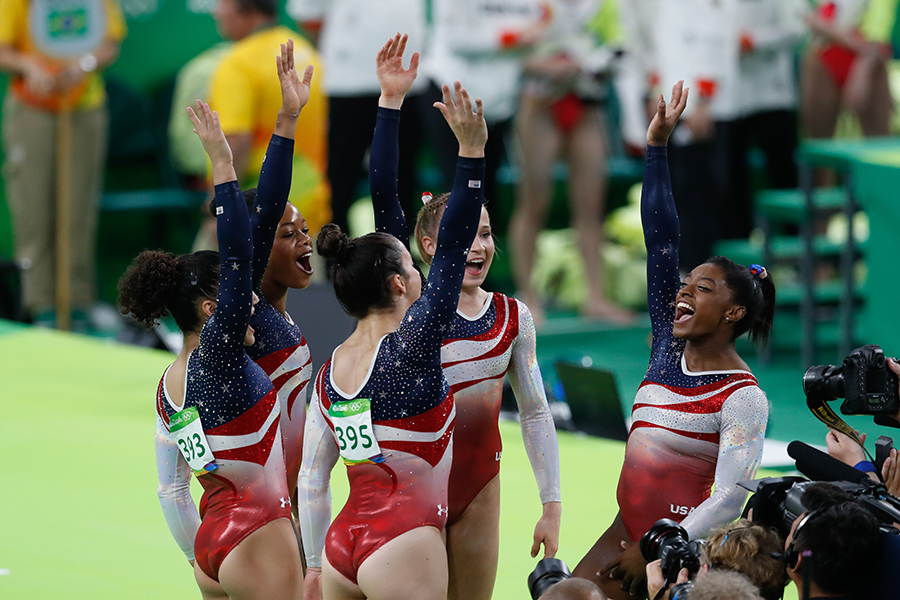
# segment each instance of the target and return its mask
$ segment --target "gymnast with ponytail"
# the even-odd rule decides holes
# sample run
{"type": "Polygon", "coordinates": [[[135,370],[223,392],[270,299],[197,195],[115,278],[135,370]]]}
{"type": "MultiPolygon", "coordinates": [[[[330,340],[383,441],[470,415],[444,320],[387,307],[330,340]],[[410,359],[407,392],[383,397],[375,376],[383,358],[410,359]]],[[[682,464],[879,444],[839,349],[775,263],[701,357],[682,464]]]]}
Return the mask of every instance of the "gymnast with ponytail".
{"type": "MultiPolygon", "coordinates": [[[[281,431],[281,406],[267,373],[249,358],[245,348],[255,343],[254,329],[248,325],[259,297],[253,292],[254,247],[250,216],[234,170],[232,154],[220,127],[217,113],[198,100],[196,110],[188,108],[193,124],[212,162],[219,252],[205,251],[179,256],[159,251],[145,251],[136,258],[119,282],[119,309],[148,328],[170,313],[184,336],[183,348],[174,362],[165,371],[157,389],[156,449],[160,499],[169,529],[191,564],[203,598],[301,600],[303,593],[303,573],[296,535],[291,522],[291,493],[288,487],[281,431]],[[204,490],[199,514],[190,495],[190,474],[196,475],[204,490]]],[[[278,181],[279,148],[269,147],[271,177],[278,181]]],[[[273,143],[290,151],[290,144],[278,142],[273,135],[273,143]]]]}
{"type": "Polygon", "coordinates": [[[648,303],[652,327],[652,346],[649,367],[634,400],[631,425],[617,491],[619,511],[612,524],[578,564],[572,575],[593,579],[610,599],[646,597],[646,566],[639,549],[638,540],[659,518],[678,520],[692,539],[705,537],[711,529],[738,518],[748,493],[737,484],[754,477],[761,459],[768,412],[767,398],[734,345],[737,338],[748,332],[752,343],[766,344],[772,325],[776,288],[761,265],[742,266],[718,255],[693,268],[682,281],[679,272],[678,256],[679,225],[667,166],[667,140],[687,103],[688,92],[680,81],[674,87],[668,105],[660,94],[657,111],[647,131],[648,147],[641,201],[641,214],[647,253],[648,303]]]}

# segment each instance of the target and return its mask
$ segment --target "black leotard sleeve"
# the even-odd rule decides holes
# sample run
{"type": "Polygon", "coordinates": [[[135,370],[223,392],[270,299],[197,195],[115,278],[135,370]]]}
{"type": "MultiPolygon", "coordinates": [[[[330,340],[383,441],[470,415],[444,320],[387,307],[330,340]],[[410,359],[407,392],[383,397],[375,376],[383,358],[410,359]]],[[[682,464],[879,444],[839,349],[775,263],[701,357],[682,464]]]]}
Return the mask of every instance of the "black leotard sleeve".
{"type": "Polygon", "coordinates": [[[379,107],[371,148],[369,176],[375,219],[376,231],[389,233],[402,241],[408,249],[409,239],[406,218],[402,209],[398,193],[399,137],[399,125],[402,111],[379,107]]]}
{"type": "Polygon", "coordinates": [[[667,148],[663,146],[648,146],[641,200],[641,216],[647,253],[648,307],[652,325],[654,345],[658,345],[666,335],[671,333],[674,316],[674,299],[680,284],[678,269],[678,249],[679,227],[678,217],[671,188],[667,160],[667,148]]]}
{"type": "Polygon", "coordinates": [[[253,239],[253,288],[259,290],[267,265],[275,234],[286,205],[291,183],[294,140],[276,135],[273,135],[268,146],[260,174],[255,205],[250,215],[253,239]]]}

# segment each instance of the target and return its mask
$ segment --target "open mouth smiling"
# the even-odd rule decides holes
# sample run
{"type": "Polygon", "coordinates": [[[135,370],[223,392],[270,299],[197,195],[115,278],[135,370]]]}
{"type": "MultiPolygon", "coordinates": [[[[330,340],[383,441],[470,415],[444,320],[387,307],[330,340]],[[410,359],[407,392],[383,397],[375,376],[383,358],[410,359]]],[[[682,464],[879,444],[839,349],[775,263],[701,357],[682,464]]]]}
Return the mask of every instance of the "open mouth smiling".
{"type": "Polygon", "coordinates": [[[675,317],[674,322],[677,323],[684,323],[693,317],[695,310],[691,305],[684,301],[680,301],[676,303],[675,317]]]}

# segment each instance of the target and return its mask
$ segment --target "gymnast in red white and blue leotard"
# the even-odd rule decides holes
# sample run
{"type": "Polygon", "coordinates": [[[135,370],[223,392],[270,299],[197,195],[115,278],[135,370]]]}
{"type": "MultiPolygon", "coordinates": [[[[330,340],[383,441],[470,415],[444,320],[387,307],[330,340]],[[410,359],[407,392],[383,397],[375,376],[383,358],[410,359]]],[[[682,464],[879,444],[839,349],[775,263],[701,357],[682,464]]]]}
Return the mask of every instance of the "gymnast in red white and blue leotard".
{"type": "MultiPolygon", "coordinates": [[[[308,417],[303,461],[298,488],[298,502],[307,563],[310,567],[328,566],[321,573],[327,587],[329,578],[357,588],[364,594],[374,580],[364,578],[362,569],[387,543],[409,532],[432,529],[432,549],[438,548],[440,556],[427,557],[416,551],[419,563],[402,565],[424,579],[414,595],[423,599],[446,596],[446,555],[439,535],[448,517],[447,491],[456,413],[452,394],[441,367],[440,346],[452,323],[465,268],[465,257],[477,227],[482,200],[483,142],[472,144],[482,156],[469,158],[463,152],[463,138],[452,196],[441,223],[437,254],[430,274],[419,295],[420,279],[408,251],[394,237],[378,232],[347,241],[334,224],[325,227],[317,242],[319,254],[336,258],[333,276],[337,297],[347,311],[360,320],[355,333],[339,347],[318,373],[308,417]],[[372,430],[381,453],[357,462],[344,449],[367,437],[342,426],[335,414],[336,407],[358,405],[361,399],[370,404],[372,430]],[[339,454],[344,457],[351,489],[348,501],[329,528],[330,503],[328,479],[339,454]],[[387,280],[392,291],[386,306],[373,303],[385,285],[383,271],[398,268],[387,280]],[[345,373],[356,368],[355,391],[339,386],[337,368],[345,373]],[[352,364],[357,348],[363,348],[357,367],[352,364]],[[360,300],[356,286],[365,286],[366,297],[360,300]],[[360,280],[368,275],[374,278],[373,283],[360,280]],[[400,258],[403,266],[389,266],[400,258]]],[[[477,115],[458,117],[476,140],[487,137],[481,110],[477,115]]],[[[397,575],[400,565],[391,564],[391,585],[406,590],[408,576],[397,575]]],[[[458,112],[472,109],[467,95],[458,87],[456,99],[465,98],[458,112]]]]}
{"type": "Polygon", "coordinates": [[[312,363],[309,348],[300,330],[284,309],[288,287],[308,287],[312,270],[309,260],[311,245],[302,218],[294,207],[287,204],[292,163],[293,140],[274,135],[269,145],[261,172],[254,206],[250,213],[254,245],[253,278],[254,290],[259,299],[249,323],[255,332],[255,343],[246,348],[247,353],[268,375],[276,391],[282,412],[281,427],[285,458],[288,491],[291,495],[295,494],[297,478],[301,462],[306,411],[306,390],[312,375],[312,363]]]}
{"type": "MultiPolygon", "coordinates": [[[[767,399],[747,367],[734,350],[734,339],[749,329],[752,337],[766,338],[771,321],[772,298],[766,297],[771,282],[721,256],[710,259],[680,281],[678,269],[678,221],[668,176],[665,117],[657,115],[648,134],[648,142],[662,139],[662,143],[648,146],[642,195],[641,212],[647,250],[648,301],[653,337],[649,368],[634,400],[631,426],[617,492],[620,516],[577,567],[574,574],[598,580],[598,571],[618,577],[627,569],[616,548],[621,540],[635,542],[660,518],[679,520],[692,538],[703,537],[711,528],[738,518],[747,493],[737,484],[754,476],[761,458],[768,411],[767,399]]],[[[673,126],[685,101],[679,87],[668,113],[663,102],[662,113],[673,126]]],[[[634,590],[636,581],[629,576],[625,582],[634,590]]],[[[621,589],[606,592],[621,596],[621,589]]],[[[636,545],[625,552],[636,553],[636,545]]]]}
{"type": "Polygon", "coordinates": [[[244,337],[250,315],[252,249],[250,245],[249,219],[238,214],[247,209],[236,181],[216,186],[217,205],[223,209],[216,222],[220,253],[220,281],[215,311],[201,329],[199,348],[189,357],[183,406],[178,406],[166,388],[164,375],[159,388],[157,411],[163,425],[168,426],[170,417],[184,408],[197,407],[213,455],[220,468],[198,478],[204,489],[201,505],[202,519],[194,541],[195,558],[203,570],[213,579],[217,578],[219,565],[231,550],[250,533],[272,520],[289,516],[289,502],[279,424],[280,410],[276,394],[265,372],[248,357],[244,349],[244,337]]]}
{"type": "MultiPolygon", "coordinates": [[[[485,301],[476,314],[468,315],[458,309],[442,344],[442,365],[457,404],[457,427],[450,493],[450,524],[454,523],[478,494],[499,472],[502,449],[498,424],[504,378],[507,374],[519,405],[524,439],[537,481],[542,503],[560,501],[558,450],[554,425],[550,414],[536,357],[534,325],[527,307],[517,300],[498,293],[487,293],[485,301]]],[[[396,194],[396,163],[391,161],[390,141],[395,147],[401,111],[379,107],[372,147],[370,177],[377,230],[392,234],[408,246],[406,221],[396,194]]]]}
{"type": "MultiPolygon", "coordinates": [[[[457,414],[449,492],[448,549],[450,556],[450,596],[476,600],[490,598],[496,574],[499,544],[499,474],[502,449],[499,427],[499,415],[504,382],[507,374],[519,407],[523,438],[537,483],[544,514],[536,529],[535,544],[544,543],[549,557],[554,555],[558,543],[560,487],[558,446],[554,424],[549,410],[536,355],[536,333],[529,309],[522,303],[499,293],[489,293],[481,288],[495,252],[488,213],[483,208],[478,233],[467,258],[467,266],[456,316],[446,334],[441,353],[443,368],[455,398],[457,414]]],[[[415,77],[414,54],[409,71],[401,65],[406,39],[397,36],[380,51],[375,64],[382,89],[370,158],[370,180],[376,229],[396,236],[408,247],[407,221],[398,198],[399,126],[403,96],[415,77]]],[[[438,226],[448,196],[444,194],[429,200],[419,215],[416,232],[421,257],[430,262],[438,226]]]]}
{"type": "MultiPolygon", "coordinates": [[[[251,589],[273,598],[295,598],[302,594],[302,570],[290,521],[290,501],[280,428],[281,412],[277,396],[266,373],[248,357],[244,347],[254,343],[254,329],[248,325],[257,296],[252,291],[253,236],[244,196],[237,184],[231,153],[214,112],[198,100],[196,113],[190,111],[194,126],[212,162],[216,196],[217,231],[220,253],[205,251],[177,257],[167,253],[149,251],[141,254],[119,283],[121,308],[146,326],[170,312],[184,334],[183,350],[161,379],[157,394],[157,464],[160,481],[159,495],[170,530],[195,568],[195,575],[203,593],[247,594],[251,589]],[[201,523],[189,493],[190,465],[204,489],[200,511],[201,523]],[[265,563],[253,567],[254,575],[247,576],[247,556],[265,563]],[[246,541],[247,551],[235,552],[246,541]],[[195,432],[185,438],[185,428],[195,432]],[[192,459],[204,456],[199,465],[192,459]]],[[[268,173],[261,178],[262,192],[285,196],[289,184],[291,140],[275,134],[268,150],[268,173]]],[[[288,41],[277,64],[285,95],[301,86],[291,61],[285,62],[292,44],[288,41]]],[[[291,135],[303,102],[296,92],[294,118],[280,119],[275,133],[291,135]]],[[[307,91],[311,72],[309,68],[303,84],[307,91]]]]}

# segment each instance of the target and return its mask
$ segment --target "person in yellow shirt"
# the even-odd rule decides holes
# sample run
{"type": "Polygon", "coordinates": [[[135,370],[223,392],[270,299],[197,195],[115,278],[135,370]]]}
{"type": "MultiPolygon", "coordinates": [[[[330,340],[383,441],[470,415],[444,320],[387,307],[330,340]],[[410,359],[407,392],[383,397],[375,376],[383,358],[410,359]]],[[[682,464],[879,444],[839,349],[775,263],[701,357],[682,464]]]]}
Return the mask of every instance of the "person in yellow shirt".
{"type": "Polygon", "coordinates": [[[117,0],[79,0],[60,10],[41,0],[0,0],[0,71],[10,75],[10,86],[4,102],[0,124],[5,158],[3,177],[14,226],[16,258],[27,267],[23,274],[23,305],[37,325],[55,326],[55,239],[57,142],[56,137],[59,110],[71,110],[71,252],[71,294],[73,328],[87,325],[87,312],[95,298],[95,242],[100,192],[107,149],[109,115],[101,72],[118,58],[120,44],[127,31],[117,0]]]}
{"type": "MultiPolygon", "coordinates": [[[[322,76],[320,57],[313,47],[297,33],[279,24],[274,0],[218,0],[214,13],[220,36],[235,42],[219,63],[210,80],[210,106],[218,112],[222,128],[234,154],[234,163],[242,188],[253,187],[258,179],[267,144],[271,136],[281,102],[281,91],[277,80],[271,77],[271,68],[284,40],[293,39],[296,64],[313,65],[318,79],[322,76]]],[[[289,201],[297,207],[306,219],[313,236],[331,218],[329,189],[326,178],[327,136],[327,100],[319,85],[312,89],[309,102],[301,115],[297,130],[291,191],[289,201]]]]}

